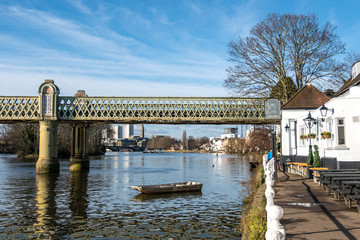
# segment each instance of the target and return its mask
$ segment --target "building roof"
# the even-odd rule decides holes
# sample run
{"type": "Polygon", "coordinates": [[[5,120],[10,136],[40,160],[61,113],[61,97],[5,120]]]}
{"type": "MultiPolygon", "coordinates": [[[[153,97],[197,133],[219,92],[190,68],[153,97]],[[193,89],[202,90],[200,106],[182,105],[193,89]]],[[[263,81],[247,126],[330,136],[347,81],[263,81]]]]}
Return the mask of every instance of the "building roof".
{"type": "Polygon", "coordinates": [[[282,107],[282,109],[315,109],[319,107],[325,103],[330,100],[330,97],[325,95],[325,94],[310,84],[306,84],[293,95],[282,107]]]}
{"type": "Polygon", "coordinates": [[[351,79],[348,80],[334,95],[334,97],[336,97],[344,93],[348,90],[351,88],[349,87],[355,86],[359,84],[360,84],[360,74],[358,74],[355,78],[351,79]]]}

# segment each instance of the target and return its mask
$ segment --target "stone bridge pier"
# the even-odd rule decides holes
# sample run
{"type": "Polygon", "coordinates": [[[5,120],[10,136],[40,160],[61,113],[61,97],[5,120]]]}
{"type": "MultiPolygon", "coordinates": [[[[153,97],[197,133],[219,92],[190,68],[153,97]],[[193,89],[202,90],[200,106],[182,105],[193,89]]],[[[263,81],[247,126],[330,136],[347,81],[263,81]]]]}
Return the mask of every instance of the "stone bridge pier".
{"type": "Polygon", "coordinates": [[[46,173],[59,172],[59,162],[57,158],[57,121],[49,121],[45,120],[39,122],[40,126],[40,130],[39,151],[39,157],[36,164],[36,173],[46,173]]]}
{"type": "Polygon", "coordinates": [[[71,139],[71,148],[70,167],[70,171],[78,171],[89,170],[88,148],[88,125],[86,124],[73,124],[72,126],[71,139]]]}
{"type": "Polygon", "coordinates": [[[45,80],[45,82],[40,85],[38,90],[39,96],[40,111],[39,112],[41,118],[39,122],[40,128],[39,151],[39,157],[36,164],[36,173],[46,173],[59,172],[59,162],[57,158],[57,148],[56,150],[57,142],[57,117],[56,113],[57,109],[57,100],[59,93],[59,89],[52,80],[45,80]]]}
{"type": "MultiPolygon", "coordinates": [[[[60,167],[57,155],[57,131],[58,127],[57,110],[57,105],[59,90],[52,80],[46,80],[39,88],[39,100],[41,112],[40,113],[41,120],[39,122],[40,126],[39,157],[36,164],[36,173],[50,173],[59,172],[60,167]]],[[[89,161],[87,153],[88,125],[83,123],[81,123],[72,125],[71,140],[71,144],[70,171],[81,171],[89,169],[89,161]]]]}

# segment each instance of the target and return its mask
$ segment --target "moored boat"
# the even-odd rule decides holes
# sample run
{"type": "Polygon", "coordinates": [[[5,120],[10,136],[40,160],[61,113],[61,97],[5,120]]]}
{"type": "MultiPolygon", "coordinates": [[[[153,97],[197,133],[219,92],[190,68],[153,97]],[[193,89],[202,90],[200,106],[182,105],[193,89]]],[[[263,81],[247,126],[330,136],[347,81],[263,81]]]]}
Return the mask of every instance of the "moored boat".
{"type": "Polygon", "coordinates": [[[131,188],[140,192],[149,194],[162,193],[184,192],[193,191],[201,191],[202,187],[203,184],[202,184],[198,182],[192,182],[188,181],[190,182],[172,183],[167,184],[151,185],[130,186],[131,188]]]}

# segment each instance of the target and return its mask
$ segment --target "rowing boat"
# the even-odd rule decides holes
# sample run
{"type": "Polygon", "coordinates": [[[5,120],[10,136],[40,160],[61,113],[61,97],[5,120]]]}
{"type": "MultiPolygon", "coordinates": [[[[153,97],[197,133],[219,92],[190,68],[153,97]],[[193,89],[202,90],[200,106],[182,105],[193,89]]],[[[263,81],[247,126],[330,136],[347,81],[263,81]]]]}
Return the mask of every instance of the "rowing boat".
{"type": "Polygon", "coordinates": [[[182,182],[180,183],[171,183],[167,184],[151,185],[129,186],[133,189],[143,193],[153,194],[156,193],[167,193],[180,192],[197,191],[201,191],[202,187],[203,184],[202,184],[198,182],[182,182]]]}

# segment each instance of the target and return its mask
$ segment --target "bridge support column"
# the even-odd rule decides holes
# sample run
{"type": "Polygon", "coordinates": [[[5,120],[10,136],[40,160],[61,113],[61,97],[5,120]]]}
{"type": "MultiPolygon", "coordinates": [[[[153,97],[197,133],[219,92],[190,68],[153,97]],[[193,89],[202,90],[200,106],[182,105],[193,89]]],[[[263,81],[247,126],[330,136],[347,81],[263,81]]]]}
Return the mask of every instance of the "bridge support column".
{"type": "Polygon", "coordinates": [[[57,158],[57,151],[56,147],[57,143],[57,121],[40,121],[40,134],[39,153],[39,157],[36,164],[36,173],[50,173],[59,172],[59,162],[57,158]]]}
{"type": "Polygon", "coordinates": [[[89,161],[87,153],[88,143],[87,145],[88,137],[88,126],[84,124],[80,124],[76,125],[72,125],[71,139],[71,148],[70,167],[70,171],[84,171],[89,170],[89,161]]]}

